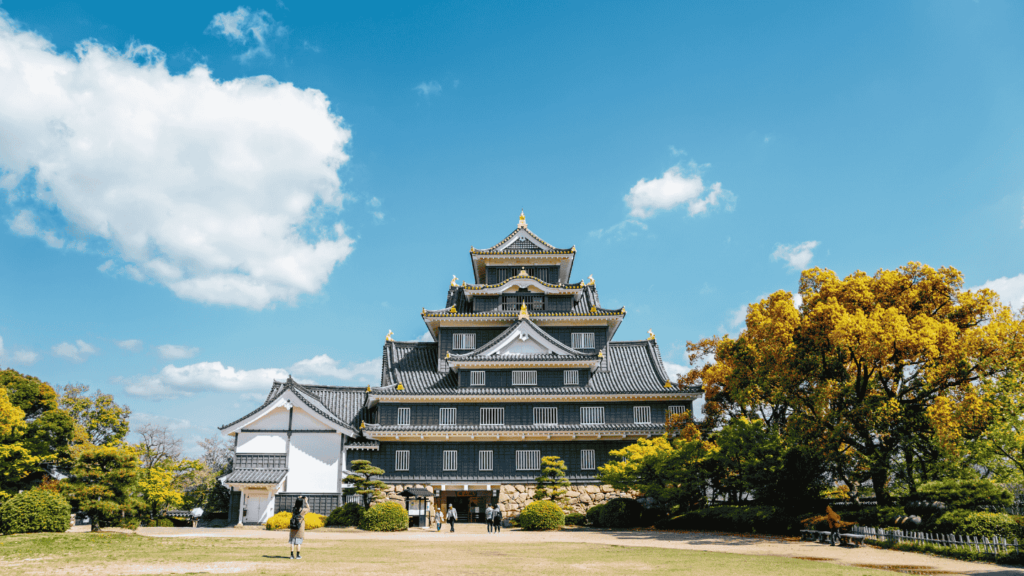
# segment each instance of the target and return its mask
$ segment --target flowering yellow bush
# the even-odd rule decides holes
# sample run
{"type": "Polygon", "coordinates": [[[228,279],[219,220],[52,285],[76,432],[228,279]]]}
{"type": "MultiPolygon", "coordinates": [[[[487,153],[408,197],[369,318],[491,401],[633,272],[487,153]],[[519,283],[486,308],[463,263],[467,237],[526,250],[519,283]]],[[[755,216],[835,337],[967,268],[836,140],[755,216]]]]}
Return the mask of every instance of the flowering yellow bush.
{"type": "MultiPolygon", "coordinates": [[[[267,530],[285,530],[289,528],[292,515],[290,511],[283,511],[277,513],[268,520],[266,524],[267,530]]],[[[313,530],[324,527],[325,521],[324,516],[314,513],[307,513],[305,517],[305,530],[313,530]]]]}

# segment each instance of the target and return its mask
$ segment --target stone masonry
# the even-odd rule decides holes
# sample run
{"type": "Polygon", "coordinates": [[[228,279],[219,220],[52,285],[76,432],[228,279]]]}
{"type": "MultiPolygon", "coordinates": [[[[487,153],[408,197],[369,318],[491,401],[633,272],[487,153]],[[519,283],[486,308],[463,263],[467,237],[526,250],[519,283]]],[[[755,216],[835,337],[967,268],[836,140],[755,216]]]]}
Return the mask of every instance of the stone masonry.
{"type": "MultiPolygon", "coordinates": [[[[615,498],[637,498],[635,493],[619,491],[608,485],[575,485],[568,487],[564,501],[566,512],[586,513],[587,509],[615,498]]],[[[531,485],[517,484],[513,485],[502,485],[499,492],[498,503],[506,517],[518,516],[525,507],[534,500],[535,486],[531,485]]],[[[420,484],[414,485],[389,485],[383,496],[379,501],[393,501],[404,505],[404,498],[398,495],[402,491],[407,488],[423,488],[427,486],[420,484]]],[[[433,507],[433,499],[429,499],[428,504],[433,507]]]]}

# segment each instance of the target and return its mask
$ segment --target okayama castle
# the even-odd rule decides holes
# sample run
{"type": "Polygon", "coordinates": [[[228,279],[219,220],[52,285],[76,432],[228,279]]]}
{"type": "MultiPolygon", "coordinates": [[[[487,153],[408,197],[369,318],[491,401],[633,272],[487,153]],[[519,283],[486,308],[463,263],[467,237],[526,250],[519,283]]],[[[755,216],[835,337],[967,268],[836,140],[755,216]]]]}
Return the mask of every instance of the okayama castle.
{"type": "Polygon", "coordinates": [[[489,249],[470,249],[474,283],[451,281],[444,308],[420,313],[435,342],[401,342],[385,337],[380,386],[365,389],[274,382],[266,401],[257,409],[220,429],[235,440],[234,470],[220,480],[233,490],[232,522],[263,523],[278,510],[288,509],[297,495],[308,495],[314,512],[325,514],[345,501],[343,481],[348,461],[367,460],[383,470],[389,498],[401,501],[404,488],[425,488],[431,495],[430,506],[455,506],[462,520],[477,521],[488,504],[498,504],[507,515],[515,515],[528,502],[544,456],[559,456],[568,467],[570,507],[579,511],[618,494],[595,479],[596,470],[610,458],[609,451],[663,432],[667,415],[690,410],[701,390],[674,384],[666,372],[654,334],[640,341],[613,341],[627,311],[601,307],[594,280],[570,281],[576,250],[555,248],[532,232],[521,214],[516,230],[489,249]]]}

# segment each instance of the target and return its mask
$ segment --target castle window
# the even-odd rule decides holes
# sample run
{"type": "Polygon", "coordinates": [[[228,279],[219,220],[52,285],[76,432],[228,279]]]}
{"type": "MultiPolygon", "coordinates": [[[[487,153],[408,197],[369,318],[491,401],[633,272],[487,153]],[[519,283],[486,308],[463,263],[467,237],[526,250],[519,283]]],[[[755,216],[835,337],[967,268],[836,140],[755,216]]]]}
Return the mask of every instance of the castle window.
{"type": "Polygon", "coordinates": [[[479,471],[493,471],[493,450],[482,450],[478,452],[478,467],[479,471]]]}
{"type": "Polygon", "coordinates": [[[518,471],[531,471],[540,470],[541,458],[539,450],[516,450],[516,463],[518,471]]]}
{"type": "Polygon", "coordinates": [[[589,449],[591,450],[581,450],[581,470],[596,470],[596,459],[595,450],[589,449]]]}
{"type": "Polygon", "coordinates": [[[504,425],[504,408],[480,408],[480,425],[504,425]]]}
{"type": "Polygon", "coordinates": [[[670,405],[667,409],[668,414],[672,415],[673,414],[683,414],[688,411],[688,407],[684,405],[670,405]]]}
{"type": "Polygon", "coordinates": [[[411,417],[411,408],[406,407],[404,408],[398,408],[397,415],[397,425],[404,426],[410,425],[411,417]]]}
{"type": "Polygon", "coordinates": [[[457,450],[443,450],[443,471],[457,471],[458,467],[457,462],[457,450]]]}
{"type": "Polygon", "coordinates": [[[395,471],[409,471],[410,454],[410,450],[397,450],[396,454],[395,471]]]}
{"type": "Polygon", "coordinates": [[[586,425],[600,425],[605,423],[604,407],[581,407],[581,424],[586,425]]]}
{"type": "Polygon", "coordinates": [[[651,408],[648,406],[634,406],[633,410],[634,412],[634,424],[651,424],[651,408]]]}
{"type": "Polygon", "coordinates": [[[572,348],[577,349],[595,349],[595,337],[594,333],[572,333],[571,338],[572,348]]]}
{"type": "Polygon", "coordinates": [[[552,407],[550,408],[535,408],[533,409],[534,421],[534,425],[557,425],[557,408],[552,407]]]}
{"type": "Polygon", "coordinates": [[[471,350],[476,348],[476,333],[457,333],[453,335],[453,349],[460,350],[471,350]]]}
{"type": "Polygon", "coordinates": [[[471,371],[471,380],[470,384],[473,386],[485,386],[485,371],[471,371]]]}
{"type": "Polygon", "coordinates": [[[512,370],[512,385],[537,385],[537,371],[533,370],[534,371],[512,370]]]}
{"type": "Polygon", "coordinates": [[[574,386],[579,385],[579,370],[565,370],[563,373],[563,384],[567,386],[574,386]]]}
{"type": "Polygon", "coordinates": [[[456,408],[440,408],[439,425],[446,426],[451,426],[456,425],[456,408]]]}

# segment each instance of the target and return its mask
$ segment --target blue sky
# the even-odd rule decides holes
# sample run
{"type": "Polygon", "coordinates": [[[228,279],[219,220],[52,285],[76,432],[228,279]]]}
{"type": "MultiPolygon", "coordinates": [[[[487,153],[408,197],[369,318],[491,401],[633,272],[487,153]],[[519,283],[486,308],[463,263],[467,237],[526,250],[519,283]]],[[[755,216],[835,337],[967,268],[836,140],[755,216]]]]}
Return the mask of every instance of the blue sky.
{"type": "Polygon", "coordinates": [[[202,437],[258,404],[275,376],[290,373],[318,383],[364,386],[378,381],[381,345],[388,329],[404,340],[424,336],[420,308],[440,308],[452,274],[471,281],[468,248],[489,246],[511,232],[522,209],[531,229],[553,245],[578,248],[573,281],[593,274],[605,305],[628,309],[617,339],[641,338],[653,329],[668,363],[685,365],[685,342],[741,330],[744,305],[777,289],[796,290],[800,267],[822,265],[843,275],[916,262],[961,269],[967,287],[992,286],[1017,308],[1024,299],[1024,106],[1024,4],[1008,2],[708,3],[509,3],[93,2],[4,0],[0,36],[0,290],[0,363],[60,385],[78,382],[113,393],[143,420],[169,424],[187,438],[202,437]]]}

